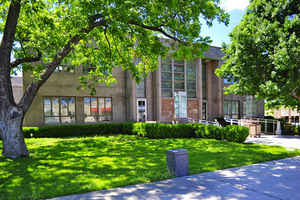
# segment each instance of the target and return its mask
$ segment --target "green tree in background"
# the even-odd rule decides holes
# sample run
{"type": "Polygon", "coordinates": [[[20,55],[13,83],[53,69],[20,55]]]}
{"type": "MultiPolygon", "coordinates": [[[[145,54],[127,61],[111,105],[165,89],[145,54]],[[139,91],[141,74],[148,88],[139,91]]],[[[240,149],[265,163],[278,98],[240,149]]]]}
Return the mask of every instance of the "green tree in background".
{"type": "Polygon", "coordinates": [[[113,68],[120,67],[124,70],[129,70],[133,76],[138,79],[144,74],[154,70],[157,65],[157,59],[159,55],[164,56],[172,47],[178,50],[175,56],[190,58],[194,56],[201,56],[204,50],[208,49],[209,38],[200,36],[201,23],[200,19],[211,25],[212,21],[216,19],[220,22],[227,24],[229,19],[228,15],[219,6],[219,0],[89,0],[67,0],[63,1],[45,0],[0,0],[0,33],[2,37],[0,48],[0,131],[3,142],[3,155],[12,158],[29,155],[21,129],[24,116],[31,104],[40,87],[44,84],[60,64],[72,62],[73,66],[88,65],[94,65],[96,69],[80,79],[82,85],[91,88],[97,83],[103,82],[108,84],[116,80],[112,76],[113,68]],[[35,79],[25,90],[20,102],[14,102],[10,74],[21,66],[23,71],[31,71],[35,79]],[[170,39],[174,41],[175,46],[166,46],[161,42],[160,37],[170,39]],[[134,65],[134,57],[140,58],[143,64],[134,65]],[[16,60],[11,60],[12,54],[16,60]]]}
{"type": "Polygon", "coordinates": [[[234,81],[234,84],[227,88],[227,92],[244,95],[252,95],[266,100],[269,107],[280,105],[295,107],[300,109],[300,0],[252,0],[247,11],[240,24],[231,32],[231,44],[225,47],[226,59],[225,63],[217,72],[218,76],[234,81]]]}

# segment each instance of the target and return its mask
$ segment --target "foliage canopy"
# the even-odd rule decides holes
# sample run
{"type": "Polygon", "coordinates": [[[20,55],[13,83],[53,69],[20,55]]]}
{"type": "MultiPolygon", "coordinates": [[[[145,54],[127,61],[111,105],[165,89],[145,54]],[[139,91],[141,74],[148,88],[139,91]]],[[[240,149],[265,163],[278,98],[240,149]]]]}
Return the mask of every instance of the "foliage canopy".
{"type": "Polygon", "coordinates": [[[226,59],[225,63],[217,72],[218,76],[234,81],[234,84],[227,88],[227,92],[245,95],[252,95],[261,99],[265,99],[270,107],[281,105],[296,107],[300,108],[300,0],[252,0],[247,11],[240,24],[231,32],[231,44],[225,47],[226,59]]]}

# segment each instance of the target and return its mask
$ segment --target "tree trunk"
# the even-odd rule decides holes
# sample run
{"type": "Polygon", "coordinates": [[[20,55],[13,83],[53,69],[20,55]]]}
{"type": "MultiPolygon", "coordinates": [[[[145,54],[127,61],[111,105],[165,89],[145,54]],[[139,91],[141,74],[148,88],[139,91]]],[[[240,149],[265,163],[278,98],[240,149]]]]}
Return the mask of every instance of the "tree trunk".
{"type": "Polygon", "coordinates": [[[7,111],[7,114],[10,115],[10,119],[0,119],[0,128],[1,136],[3,144],[3,148],[2,155],[6,157],[14,159],[20,157],[29,156],[29,153],[26,147],[22,130],[22,125],[24,116],[22,112],[14,112],[18,109],[14,108],[13,110],[7,111]]]}

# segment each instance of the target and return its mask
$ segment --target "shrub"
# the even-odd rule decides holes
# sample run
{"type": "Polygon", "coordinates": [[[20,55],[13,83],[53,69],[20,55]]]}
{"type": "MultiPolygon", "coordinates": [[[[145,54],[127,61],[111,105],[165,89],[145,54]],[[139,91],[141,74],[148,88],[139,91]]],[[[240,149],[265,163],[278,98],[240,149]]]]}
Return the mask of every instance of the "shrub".
{"type": "Polygon", "coordinates": [[[29,138],[34,137],[34,134],[35,136],[37,131],[38,133],[39,127],[23,127],[23,133],[25,138],[29,138]]]}
{"type": "Polygon", "coordinates": [[[177,138],[190,138],[195,137],[222,140],[226,140],[234,142],[244,142],[249,134],[248,128],[235,125],[227,126],[224,128],[212,125],[196,124],[173,124],[151,123],[145,123],[139,122],[137,123],[102,123],[98,124],[70,125],[49,126],[37,127],[24,127],[23,132],[25,137],[37,137],[41,138],[46,137],[73,137],[92,136],[97,135],[120,134],[124,134],[129,135],[134,134],[142,137],[146,137],[152,139],[177,138]]]}
{"type": "Polygon", "coordinates": [[[245,141],[249,134],[249,129],[246,127],[235,125],[229,125],[231,126],[227,126],[224,128],[225,138],[228,141],[234,142],[241,143],[245,141]]]}
{"type": "Polygon", "coordinates": [[[212,139],[223,140],[224,138],[224,128],[212,125],[207,125],[199,124],[196,129],[195,131],[195,135],[200,138],[208,138],[212,139]]]}
{"type": "Polygon", "coordinates": [[[130,135],[134,133],[132,131],[133,123],[101,123],[99,124],[87,124],[81,125],[77,124],[71,125],[56,125],[39,127],[24,127],[23,129],[24,137],[36,137],[40,138],[47,137],[73,137],[92,136],[96,135],[117,134],[125,134],[130,135]]]}
{"type": "Polygon", "coordinates": [[[134,130],[133,132],[140,136],[154,139],[175,138],[190,138],[195,136],[194,124],[171,124],[151,123],[138,123],[134,124],[134,130]]]}

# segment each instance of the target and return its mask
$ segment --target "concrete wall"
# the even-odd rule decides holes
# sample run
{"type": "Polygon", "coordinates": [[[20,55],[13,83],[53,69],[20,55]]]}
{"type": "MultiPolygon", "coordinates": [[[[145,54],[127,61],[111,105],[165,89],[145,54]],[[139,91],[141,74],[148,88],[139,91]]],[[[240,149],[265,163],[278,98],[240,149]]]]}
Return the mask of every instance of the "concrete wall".
{"type": "MultiPolygon", "coordinates": [[[[83,123],[83,97],[90,96],[90,91],[86,90],[78,90],[79,82],[80,71],[75,73],[65,72],[55,72],[49,79],[40,89],[25,117],[24,124],[27,125],[38,126],[43,125],[44,120],[43,117],[43,97],[50,96],[58,96],[56,97],[65,96],[71,96],[76,97],[76,119],[78,123],[83,123]]],[[[103,84],[99,84],[96,88],[96,97],[112,97],[112,111],[113,121],[118,122],[129,120],[134,120],[134,115],[130,111],[134,110],[134,107],[129,107],[126,113],[126,105],[129,100],[132,106],[133,102],[132,98],[130,99],[126,98],[126,94],[132,97],[133,93],[126,93],[125,85],[126,72],[122,72],[120,68],[116,68],[113,73],[117,80],[117,83],[113,84],[109,87],[107,87],[103,84]]],[[[30,73],[23,73],[23,84],[25,88],[33,81],[30,73]]],[[[129,87],[132,86],[128,83],[129,87]]]]}

